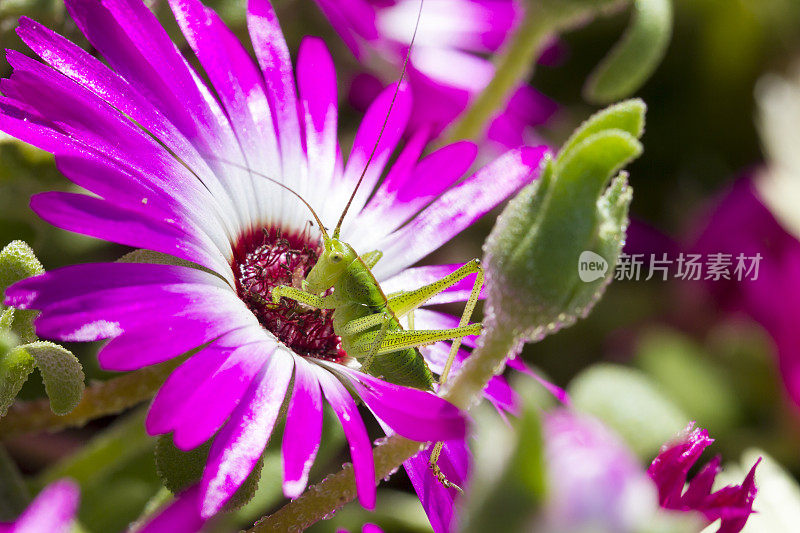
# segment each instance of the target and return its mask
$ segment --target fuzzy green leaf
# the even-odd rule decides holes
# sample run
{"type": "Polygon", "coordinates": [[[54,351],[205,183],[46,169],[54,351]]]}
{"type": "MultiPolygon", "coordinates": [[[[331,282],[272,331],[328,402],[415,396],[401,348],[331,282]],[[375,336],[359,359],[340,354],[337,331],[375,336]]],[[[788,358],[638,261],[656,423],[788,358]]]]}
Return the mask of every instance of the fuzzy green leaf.
{"type": "Polygon", "coordinates": [[[559,153],[558,162],[561,162],[573,152],[574,147],[592,135],[608,130],[621,130],[636,138],[640,138],[644,132],[646,105],[642,100],[637,98],[617,103],[595,113],[580,125],[564,144],[559,153]]]}
{"type": "MultiPolygon", "coordinates": [[[[6,289],[15,282],[44,273],[44,269],[32,250],[25,242],[17,240],[10,243],[0,251],[0,290],[4,294],[6,289]]],[[[20,337],[20,341],[24,343],[32,342],[37,340],[32,322],[39,312],[32,310],[17,310],[13,315],[11,329],[20,337]]]]}
{"type": "Polygon", "coordinates": [[[15,308],[8,308],[4,309],[0,315],[0,330],[11,330],[13,325],[15,308]]]}
{"type": "Polygon", "coordinates": [[[79,404],[85,387],[84,382],[85,376],[81,364],[71,352],[63,347],[48,341],[37,341],[18,347],[31,355],[42,376],[46,392],[50,400],[51,409],[55,414],[62,415],[69,413],[79,404]]]}
{"type": "Polygon", "coordinates": [[[627,224],[627,212],[632,196],[624,175],[620,175],[609,189],[609,181],[622,167],[641,153],[642,147],[638,140],[625,129],[601,129],[605,126],[619,124],[635,133],[641,133],[643,105],[632,102],[614,111],[602,113],[587,121],[568,144],[566,151],[555,163],[548,161],[540,179],[522,190],[509,204],[499,218],[486,244],[486,267],[489,274],[488,300],[494,318],[511,327],[523,339],[536,340],[567,326],[588,313],[613,275],[613,270],[622,245],[627,224]],[[580,277],[579,264],[587,252],[607,267],[599,276],[585,279],[580,277]]]}
{"type": "Polygon", "coordinates": [[[27,244],[22,241],[12,241],[0,251],[0,288],[4,292],[12,284],[23,279],[41,274],[45,271],[36,257],[33,251],[27,244]]]}
{"type": "MultiPolygon", "coordinates": [[[[164,486],[174,494],[178,494],[196,483],[201,479],[211,445],[211,440],[190,451],[179,450],[173,443],[172,435],[163,435],[158,438],[155,450],[155,458],[158,474],[164,486]]],[[[238,510],[250,501],[257,490],[263,464],[263,455],[251,473],[225,506],[223,510],[227,512],[238,510]]]]}
{"type": "Polygon", "coordinates": [[[17,338],[12,332],[0,330],[0,417],[4,417],[25,382],[34,368],[35,364],[34,360],[27,352],[16,347],[17,338]]]}
{"type": "Polygon", "coordinates": [[[602,104],[609,103],[632,94],[647,80],[660,63],[669,45],[672,29],[672,0],[636,0],[633,5],[633,16],[630,25],[621,39],[590,75],[584,88],[584,97],[591,102],[602,104]]]}

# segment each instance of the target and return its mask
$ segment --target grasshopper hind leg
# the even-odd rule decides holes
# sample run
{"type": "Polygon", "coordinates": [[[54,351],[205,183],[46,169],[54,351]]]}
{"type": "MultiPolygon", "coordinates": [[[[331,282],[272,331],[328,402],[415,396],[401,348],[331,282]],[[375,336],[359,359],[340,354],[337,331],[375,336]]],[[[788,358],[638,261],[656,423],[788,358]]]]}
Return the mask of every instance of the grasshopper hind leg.
{"type": "MultiPolygon", "coordinates": [[[[479,298],[484,279],[484,273],[479,261],[475,260],[472,264],[477,276],[470,295],[459,323],[460,328],[465,326],[469,321],[479,298]]],[[[443,446],[443,442],[436,442],[429,461],[429,466],[437,480],[446,488],[453,488],[463,495],[464,491],[461,487],[449,481],[439,466],[438,462],[443,446]]],[[[453,340],[448,358],[439,380],[440,393],[447,381],[448,375],[462,341],[462,336],[453,340]]]]}

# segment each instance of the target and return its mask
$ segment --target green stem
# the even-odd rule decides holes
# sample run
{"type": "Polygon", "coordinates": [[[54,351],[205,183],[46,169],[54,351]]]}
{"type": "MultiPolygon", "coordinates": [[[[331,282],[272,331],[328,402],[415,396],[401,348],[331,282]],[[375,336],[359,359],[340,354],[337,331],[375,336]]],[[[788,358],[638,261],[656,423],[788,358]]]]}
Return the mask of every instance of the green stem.
{"type": "Polygon", "coordinates": [[[100,481],[112,471],[120,465],[154,447],[154,441],[146,432],[144,428],[146,409],[140,408],[130,414],[118,420],[108,429],[93,439],[76,453],[62,460],[39,475],[30,484],[37,491],[56,480],[67,477],[75,479],[83,488],[100,481]]]}
{"type": "Polygon", "coordinates": [[[465,139],[481,141],[490,122],[508,103],[511,97],[518,87],[528,82],[534,72],[536,63],[543,49],[554,36],[568,29],[575,27],[609,9],[627,4],[630,0],[529,0],[525,7],[525,17],[513,36],[500,55],[495,60],[496,68],[494,77],[487,86],[461,115],[445,134],[443,144],[465,139]]]}
{"type": "Polygon", "coordinates": [[[465,410],[470,409],[481,397],[483,391],[491,378],[503,371],[507,359],[518,354],[522,344],[514,334],[500,326],[487,326],[485,333],[479,338],[478,345],[449,385],[443,397],[458,407],[465,410]]]}
{"type": "MultiPolygon", "coordinates": [[[[309,488],[302,496],[290,502],[274,513],[258,522],[248,531],[249,533],[301,531],[324,518],[354,499],[357,496],[352,464],[347,464],[337,473],[329,476],[319,483],[309,488]]],[[[397,436],[393,436],[388,438],[374,449],[376,484],[393,473],[402,463],[420,450],[422,444],[397,436]]]]}
{"type": "MultiPolygon", "coordinates": [[[[248,533],[300,531],[329,515],[357,497],[352,465],[346,465],[341,471],[326,478],[306,491],[301,497],[288,503],[276,512],[257,523],[248,533]]],[[[467,409],[477,400],[488,382],[502,367],[503,362],[520,345],[514,336],[500,328],[491,328],[484,334],[482,343],[476,348],[466,364],[456,376],[444,397],[462,409],[467,409]]],[[[408,459],[420,450],[421,444],[395,435],[386,439],[373,450],[376,473],[376,484],[394,472],[408,459]]]]}
{"type": "Polygon", "coordinates": [[[481,94],[477,96],[470,106],[449,129],[445,137],[444,145],[462,139],[481,140],[490,121],[500,110],[504,108],[515,90],[532,76],[537,59],[550,38],[554,33],[552,21],[546,16],[541,16],[542,10],[528,6],[525,18],[502,55],[497,59],[495,76],[481,94]]]}
{"type": "Polygon", "coordinates": [[[133,406],[152,398],[169,375],[185,358],[177,358],[170,361],[125,374],[107,381],[96,383],[86,388],[81,401],[73,411],[68,414],[61,416],[54,414],[47,399],[28,402],[20,402],[12,406],[6,416],[0,420],[0,440],[13,435],[47,430],[52,431],[72,427],[82,426],[90,420],[109,415],[117,414],[133,406]]]}

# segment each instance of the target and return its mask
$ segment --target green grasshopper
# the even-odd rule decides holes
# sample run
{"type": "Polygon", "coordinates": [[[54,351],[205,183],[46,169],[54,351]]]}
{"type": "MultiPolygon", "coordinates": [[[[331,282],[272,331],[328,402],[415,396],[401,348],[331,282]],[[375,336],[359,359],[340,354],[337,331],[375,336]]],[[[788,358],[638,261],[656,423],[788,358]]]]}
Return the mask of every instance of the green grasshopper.
{"type": "MultiPolygon", "coordinates": [[[[483,326],[479,323],[469,323],[483,285],[484,275],[479,259],[473,259],[445,277],[417,289],[386,295],[371,271],[383,255],[379,249],[359,256],[352,246],[340,239],[339,234],[343,220],[361,181],[357,185],[337,224],[331,237],[312,207],[300,194],[277,180],[247,169],[285,189],[297,197],[310,211],[322,233],[323,249],[317,261],[301,284],[301,288],[285,285],[273,288],[271,295],[272,305],[278,305],[283,297],[317,309],[332,310],[334,332],[340,337],[344,351],[360,362],[362,371],[396,384],[432,391],[437,383],[418,348],[438,341],[453,340],[447,361],[438,381],[439,389],[445,384],[463,337],[480,334],[483,326]],[[440,330],[413,330],[413,311],[435,296],[471,274],[477,275],[458,327],[440,330]],[[399,319],[408,315],[411,329],[403,329],[399,319]]],[[[461,490],[458,486],[448,481],[437,464],[443,443],[437,443],[431,455],[430,466],[438,480],[446,487],[461,490]]]]}
{"type": "MultiPolygon", "coordinates": [[[[278,305],[283,297],[320,310],[332,310],[333,327],[346,353],[360,362],[362,371],[396,384],[432,391],[436,382],[418,348],[438,341],[453,340],[448,359],[438,381],[440,389],[446,382],[453,362],[464,337],[481,333],[481,323],[469,323],[483,285],[484,275],[479,259],[474,259],[443,278],[418,289],[385,295],[371,270],[383,255],[379,249],[359,256],[352,246],[340,239],[340,228],[378,147],[403,80],[420,21],[424,0],[420,0],[416,24],[405,58],[399,81],[382,127],[359,179],[340,217],[331,237],[312,207],[299,193],[277,180],[230,161],[224,161],[268,180],[292,193],[309,209],[323,235],[323,249],[316,263],[298,288],[291,286],[277,286],[271,292],[272,305],[278,305]],[[477,275],[458,327],[441,330],[413,330],[413,311],[435,296],[471,274],[477,275]],[[410,329],[403,329],[399,319],[407,315],[410,329]]],[[[443,444],[437,442],[430,457],[430,466],[437,479],[447,488],[461,488],[447,480],[437,463],[443,444]]]]}

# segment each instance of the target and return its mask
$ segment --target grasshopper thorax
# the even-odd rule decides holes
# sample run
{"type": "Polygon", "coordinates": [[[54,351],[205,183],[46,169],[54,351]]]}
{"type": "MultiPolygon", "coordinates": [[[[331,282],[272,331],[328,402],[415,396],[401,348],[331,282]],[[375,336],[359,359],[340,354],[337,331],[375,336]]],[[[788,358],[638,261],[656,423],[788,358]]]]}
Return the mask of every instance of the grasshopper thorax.
{"type": "Polygon", "coordinates": [[[359,257],[351,246],[337,238],[325,238],[324,240],[324,248],[316,263],[307,276],[303,285],[304,290],[314,294],[321,294],[333,287],[347,268],[359,257]]]}

